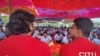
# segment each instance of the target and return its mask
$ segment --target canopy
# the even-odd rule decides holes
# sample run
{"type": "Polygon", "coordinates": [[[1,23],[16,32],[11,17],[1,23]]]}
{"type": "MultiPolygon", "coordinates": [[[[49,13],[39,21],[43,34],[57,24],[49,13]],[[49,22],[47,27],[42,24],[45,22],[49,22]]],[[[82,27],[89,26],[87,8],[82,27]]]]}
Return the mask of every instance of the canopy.
{"type": "Polygon", "coordinates": [[[95,18],[100,17],[100,0],[32,0],[33,4],[34,6],[35,4],[35,8],[36,7],[40,17],[45,18],[43,17],[48,18],[48,17],[51,18],[58,18],[56,19],[61,18],[73,19],[77,17],[82,17],[95,18]]]}
{"type": "Polygon", "coordinates": [[[88,8],[99,7],[100,5],[100,0],[32,0],[32,1],[35,6],[35,7],[42,8],[46,8],[60,10],[74,10],[88,8]]]}
{"type": "Polygon", "coordinates": [[[4,13],[8,14],[10,12],[7,10],[11,9],[11,13],[12,12],[17,9],[21,9],[29,11],[31,13],[35,14],[36,12],[34,7],[31,1],[32,0],[18,0],[20,1],[16,0],[0,0],[0,13],[4,13]],[[9,2],[9,6],[8,4],[9,2]],[[9,7],[11,8],[8,8],[9,7]]]}
{"type": "Polygon", "coordinates": [[[88,8],[77,10],[59,10],[49,9],[45,9],[37,8],[38,12],[40,17],[45,18],[43,17],[47,18],[49,17],[50,18],[60,18],[73,19],[77,17],[82,17],[95,18],[99,18],[100,16],[100,7],[96,8],[88,8]]]}
{"type": "MultiPolygon", "coordinates": [[[[40,18],[58,18],[56,19],[61,18],[62,19],[63,18],[72,19],[78,17],[84,17],[95,18],[100,17],[100,0],[9,0],[9,2],[10,1],[11,10],[14,11],[14,10],[19,8],[24,9],[34,14],[37,14],[36,11],[38,11],[38,15],[40,18]]],[[[7,2],[8,0],[1,0],[0,1],[0,12],[4,13],[8,13],[8,9],[7,2]]]]}

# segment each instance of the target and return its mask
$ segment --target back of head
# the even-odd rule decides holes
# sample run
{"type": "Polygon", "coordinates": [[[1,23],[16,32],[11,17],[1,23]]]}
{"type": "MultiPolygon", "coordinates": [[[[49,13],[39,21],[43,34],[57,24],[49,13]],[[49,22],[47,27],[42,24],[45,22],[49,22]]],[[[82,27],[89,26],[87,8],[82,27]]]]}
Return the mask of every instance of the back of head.
{"type": "Polygon", "coordinates": [[[9,24],[8,22],[7,27],[12,34],[23,34],[27,33],[31,31],[29,27],[31,23],[32,25],[35,19],[34,15],[33,15],[26,11],[19,9],[15,11],[10,15],[9,20],[9,24]]]}
{"type": "Polygon", "coordinates": [[[93,22],[88,18],[83,18],[85,17],[81,18],[76,18],[74,21],[74,23],[78,29],[80,29],[85,37],[88,37],[93,28],[93,22]]]}

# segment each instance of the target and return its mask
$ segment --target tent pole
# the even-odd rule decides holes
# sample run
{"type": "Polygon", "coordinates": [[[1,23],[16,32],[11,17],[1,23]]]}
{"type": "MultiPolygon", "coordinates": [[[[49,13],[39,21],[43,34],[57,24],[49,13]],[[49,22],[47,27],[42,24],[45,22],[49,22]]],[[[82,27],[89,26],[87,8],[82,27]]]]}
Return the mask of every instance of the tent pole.
{"type": "Polygon", "coordinates": [[[11,14],[11,7],[10,0],[5,0],[7,1],[8,13],[11,14]]]}
{"type": "Polygon", "coordinates": [[[1,12],[0,14],[0,20],[1,18],[1,12]]]}

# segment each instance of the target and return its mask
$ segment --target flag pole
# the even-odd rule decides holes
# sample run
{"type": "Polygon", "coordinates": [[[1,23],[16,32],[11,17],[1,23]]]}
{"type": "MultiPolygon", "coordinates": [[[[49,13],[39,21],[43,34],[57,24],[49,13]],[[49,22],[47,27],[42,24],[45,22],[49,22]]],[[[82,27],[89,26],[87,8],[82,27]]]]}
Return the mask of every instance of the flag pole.
{"type": "Polygon", "coordinates": [[[10,0],[6,0],[7,3],[8,13],[11,14],[11,7],[10,0]]]}

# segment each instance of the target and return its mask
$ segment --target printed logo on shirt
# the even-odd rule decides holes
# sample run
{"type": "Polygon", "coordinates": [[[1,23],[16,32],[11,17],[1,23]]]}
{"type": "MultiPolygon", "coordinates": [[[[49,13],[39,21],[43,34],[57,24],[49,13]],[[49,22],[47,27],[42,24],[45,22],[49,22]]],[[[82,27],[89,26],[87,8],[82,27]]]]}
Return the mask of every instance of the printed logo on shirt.
{"type": "Polygon", "coordinates": [[[96,56],[96,52],[79,52],[79,56],[96,56]]]}
{"type": "Polygon", "coordinates": [[[8,56],[10,55],[6,55],[4,56],[8,56]]]}

